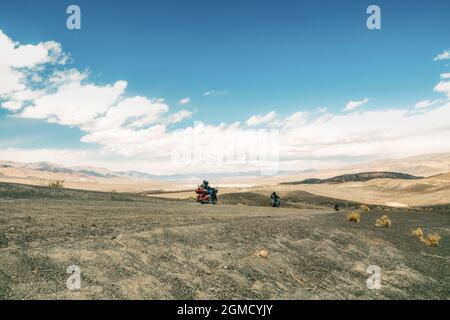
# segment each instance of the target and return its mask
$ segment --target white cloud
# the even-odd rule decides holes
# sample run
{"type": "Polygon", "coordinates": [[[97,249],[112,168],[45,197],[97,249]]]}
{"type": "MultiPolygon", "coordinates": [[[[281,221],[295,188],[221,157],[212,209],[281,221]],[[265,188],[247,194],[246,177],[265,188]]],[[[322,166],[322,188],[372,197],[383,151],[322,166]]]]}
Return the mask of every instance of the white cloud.
{"type": "Polygon", "coordinates": [[[192,113],[191,111],[185,110],[180,110],[180,111],[175,113],[170,116],[169,117],[167,122],[170,124],[178,123],[182,121],[187,118],[191,117],[192,113]]]}
{"type": "Polygon", "coordinates": [[[0,63],[0,97],[11,93],[15,91],[23,90],[26,87],[22,83],[24,76],[22,72],[13,69],[8,66],[2,66],[0,63]]]}
{"type": "Polygon", "coordinates": [[[434,58],[434,61],[441,60],[445,60],[450,59],[450,50],[446,50],[439,54],[434,58]]]}
{"type": "Polygon", "coordinates": [[[441,79],[449,79],[450,77],[450,73],[444,73],[440,75],[441,77],[441,79]]]}
{"type": "Polygon", "coordinates": [[[18,42],[14,42],[0,30],[0,65],[13,67],[14,68],[31,68],[46,63],[66,63],[66,56],[62,54],[61,45],[53,41],[43,42],[36,45],[22,45],[18,42]]]}
{"type": "Polygon", "coordinates": [[[191,101],[192,100],[188,97],[182,99],[180,100],[179,100],[178,104],[183,105],[189,104],[191,101]]]}
{"type": "Polygon", "coordinates": [[[23,106],[25,102],[29,102],[34,100],[44,95],[45,95],[45,91],[41,90],[37,90],[23,89],[24,90],[15,91],[10,93],[4,96],[6,102],[1,103],[1,107],[16,112],[20,110],[23,106]]]}
{"type": "Polygon", "coordinates": [[[441,99],[438,99],[434,100],[422,100],[417,102],[414,107],[416,109],[424,109],[429,107],[434,106],[438,104],[443,102],[443,100],[441,99]]]}
{"type": "Polygon", "coordinates": [[[272,121],[276,118],[276,114],[275,111],[272,111],[264,115],[255,115],[250,117],[246,122],[247,125],[251,127],[254,126],[258,126],[262,124],[268,123],[272,121]]]}
{"type": "Polygon", "coordinates": [[[18,101],[14,100],[11,100],[1,103],[1,107],[7,109],[11,111],[16,111],[21,109],[22,105],[22,103],[18,101]]]}
{"type": "Polygon", "coordinates": [[[49,79],[49,83],[53,85],[60,86],[65,84],[76,83],[80,83],[84,80],[88,78],[89,74],[87,71],[83,72],[81,72],[74,68],[67,70],[60,70],[56,71],[51,75],[49,79]]]}
{"type": "Polygon", "coordinates": [[[161,118],[163,114],[169,111],[169,107],[163,100],[155,99],[150,99],[140,96],[136,96],[131,98],[127,98],[122,100],[113,106],[109,108],[105,115],[98,117],[92,122],[91,127],[87,128],[89,132],[96,130],[106,130],[115,129],[120,127],[137,128],[142,128],[157,123],[161,118]]]}
{"type": "Polygon", "coordinates": [[[300,126],[306,123],[307,122],[309,113],[306,111],[299,111],[290,115],[279,121],[275,121],[271,123],[271,126],[281,128],[285,130],[300,126]]]}
{"type": "Polygon", "coordinates": [[[235,121],[237,122],[232,123],[229,127],[232,129],[240,129],[241,125],[239,121],[235,121]]]}
{"type": "MultiPolygon", "coordinates": [[[[0,30],[0,98],[4,97],[9,94],[26,89],[25,83],[27,79],[27,70],[32,69],[47,63],[57,63],[64,64],[67,60],[67,56],[62,53],[61,46],[57,43],[52,41],[46,42],[42,42],[36,45],[29,44],[25,45],[15,42],[0,30]]],[[[16,100],[16,105],[20,102],[16,100]]]]}
{"type": "Polygon", "coordinates": [[[450,81],[441,81],[434,87],[434,91],[441,93],[445,93],[450,100],[450,81]]]}
{"type": "Polygon", "coordinates": [[[447,119],[450,115],[450,102],[445,105],[422,114],[410,114],[407,110],[395,109],[391,110],[369,111],[349,114],[341,116],[335,115],[328,117],[319,118],[302,126],[286,132],[282,140],[286,142],[286,151],[283,156],[296,159],[304,157],[321,158],[331,157],[330,158],[367,156],[372,157],[376,155],[380,157],[388,157],[413,153],[432,152],[444,152],[442,145],[446,139],[450,139],[450,124],[447,119]],[[429,140],[429,144],[419,144],[429,140]]]}
{"type": "Polygon", "coordinates": [[[226,95],[227,93],[227,91],[225,90],[210,90],[212,91],[207,91],[202,94],[205,96],[217,96],[226,95]]]}
{"type": "Polygon", "coordinates": [[[293,125],[300,125],[305,123],[307,119],[308,113],[309,112],[304,111],[300,111],[294,113],[288,117],[286,119],[286,124],[289,128],[290,127],[293,125]]]}
{"type": "Polygon", "coordinates": [[[124,93],[127,83],[123,81],[118,81],[112,85],[99,86],[92,84],[86,84],[84,85],[79,82],[70,82],[59,87],[55,93],[49,94],[41,97],[35,100],[33,105],[26,108],[18,115],[19,117],[37,119],[42,119],[64,125],[83,127],[93,122],[96,117],[101,115],[107,111],[119,98],[124,93]]]}
{"type": "Polygon", "coordinates": [[[369,102],[369,98],[366,98],[362,100],[350,101],[349,101],[343,111],[351,111],[356,109],[369,102]]]}

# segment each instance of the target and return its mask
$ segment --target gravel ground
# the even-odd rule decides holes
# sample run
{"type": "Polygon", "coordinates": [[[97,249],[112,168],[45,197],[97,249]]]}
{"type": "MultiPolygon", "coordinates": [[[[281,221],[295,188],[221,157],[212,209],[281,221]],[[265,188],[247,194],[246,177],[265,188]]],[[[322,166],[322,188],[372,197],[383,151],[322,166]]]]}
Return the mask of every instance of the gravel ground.
{"type": "MultiPolygon", "coordinates": [[[[335,212],[329,209],[278,208],[225,204],[213,206],[197,204],[193,202],[148,198],[131,195],[68,190],[53,190],[43,187],[0,184],[0,299],[292,299],[450,299],[450,213],[447,207],[438,207],[425,210],[402,211],[377,208],[362,215],[360,223],[347,222],[345,211],[335,212]],[[439,247],[429,247],[410,235],[410,230],[421,226],[425,232],[438,232],[442,237],[439,247]],[[81,289],[76,291],[66,289],[67,267],[77,265],[81,270],[81,289]],[[370,264],[381,267],[381,290],[368,290],[366,283],[369,274],[365,271],[370,264]],[[392,221],[391,229],[374,228],[375,220],[383,214],[388,214],[392,221]],[[254,253],[263,250],[268,252],[267,258],[260,258],[254,253]]],[[[292,195],[292,200],[303,202],[299,199],[292,195]]]]}

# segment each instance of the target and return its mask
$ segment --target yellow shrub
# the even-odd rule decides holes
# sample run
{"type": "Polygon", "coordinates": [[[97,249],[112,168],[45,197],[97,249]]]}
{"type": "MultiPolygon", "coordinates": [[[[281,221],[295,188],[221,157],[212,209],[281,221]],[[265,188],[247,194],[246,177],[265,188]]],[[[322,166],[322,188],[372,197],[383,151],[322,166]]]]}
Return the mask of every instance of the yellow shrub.
{"type": "Polygon", "coordinates": [[[64,180],[55,180],[57,181],[51,182],[47,185],[49,186],[47,187],[55,189],[60,189],[64,188],[64,180]]]}
{"type": "Polygon", "coordinates": [[[257,256],[261,258],[267,258],[269,253],[265,250],[261,250],[261,251],[256,252],[256,256],[257,256]]]}
{"type": "Polygon", "coordinates": [[[423,231],[420,227],[414,230],[412,230],[411,235],[415,236],[419,238],[423,238],[424,234],[423,235],[423,231]]]}
{"type": "Polygon", "coordinates": [[[435,247],[439,245],[441,238],[442,237],[438,234],[433,232],[430,233],[425,237],[422,229],[420,227],[412,231],[412,235],[417,237],[422,242],[429,246],[435,246],[435,247]]]}
{"type": "Polygon", "coordinates": [[[429,235],[428,233],[427,239],[425,241],[426,244],[430,246],[438,246],[441,239],[441,236],[439,234],[435,233],[430,233],[429,235]]]}
{"type": "Polygon", "coordinates": [[[360,210],[362,211],[369,212],[371,210],[367,205],[363,204],[360,206],[360,210]]]}
{"type": "Polygon", "coordinates": [[[347,220],[350,221],[352,221],[358,223],[360,222],[360,218],[361,218],[360,214],[357,212],[350,212],[347,216],[347,220]]]}
{"type": "Polygon", "coordinates": [[[375,226],[378,227],[383,227],[390,228],[392,223],[392,222],[387,215],[383,215],[381,218],[376,220],[376,222],[375,226]]]}

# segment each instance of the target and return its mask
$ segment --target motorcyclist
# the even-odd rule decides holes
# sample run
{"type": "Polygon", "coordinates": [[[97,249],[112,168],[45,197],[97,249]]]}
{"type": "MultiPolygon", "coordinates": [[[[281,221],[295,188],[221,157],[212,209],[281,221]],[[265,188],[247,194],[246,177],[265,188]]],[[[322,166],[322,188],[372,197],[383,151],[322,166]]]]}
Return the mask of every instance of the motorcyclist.
{"type": "Polygon", "coordinates": [[[209,182],[207,180],[203,180],[202,184],[201,185],[202,188],[206,190],[210,189],[209,188],[209,182]]]}
{"type": "Polygon", "coordinates": [[[217,189],[210,187],[209,186],[207,191],[210,198],[210,200],[213,204],[214,203],[217,201],[217,195],[216,197],[217,191],[217,189]]]}
{"type": "Polygon", "coordinates": [[[206,203],[208,202],[214,204],[217,202],[217,197],[218,189],[214,188],[210,186],[208,181],[207,180],[203,180],[202,184],[198,187],[196,191],[197,195],[197,201],[202,203],[206,203]]]}
{"type": "Polygon", "coordinates": [[[280,204],[280,200],[279,202],[280,197],[277,195],[275,191],[274,191],[271,196],[272,205],[273,207],[281,205],[280,204]]]}

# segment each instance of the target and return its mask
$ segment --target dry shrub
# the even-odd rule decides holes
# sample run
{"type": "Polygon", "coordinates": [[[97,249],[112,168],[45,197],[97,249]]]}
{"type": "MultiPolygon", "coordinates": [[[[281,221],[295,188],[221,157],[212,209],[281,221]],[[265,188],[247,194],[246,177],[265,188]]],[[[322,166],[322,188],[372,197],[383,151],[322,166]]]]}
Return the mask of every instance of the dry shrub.
{"type": "Polygon", "coordinates": [[[383,215],[381,218],[376,220],[375,226],[378,227],[383,227],[390,228],[392,223],[392,222],[387,215],[383,215]]]}
{"type": "Polygon", "coordinates": [[[441,236],[439,234],[432,232],[425,236],[423,230],[419,227],[411,232],[412,235],[418,238],[419,238],[419,240],[429,246],[433,246],[435,247],[439,245],[441,238],[441,236]]]}
{"type": "Polygon", "coordinates": [[[439,234],[435,233],[430,233],[429,235],[428,233],[426,240],[425,238],[425,243],[429,246],[438,246],[441,239],[441,236],[439,234]]]}
{"type": "Polygon", "coordinates": [[[361,218],[360,214],[357,212],[350,212],[347,216],[347,220],[350,221],[358,223],[360,222],[360,218],[361,218]]]}
{"type": "Polygon", "coordinates": [[[420,227],[414,230],[412,230],[411,235],[414,236],[418,237],[419,238],[423,238],[424,236],[423,230],[420,227]]]}
{"type": "Polygon", "coordinates": [[[64,180],[55,180],[57,181],[51,182],[47,185],[49,186],[47,187],[55,189],[60,189],[64,188],[64,180]]]}
{"type": "Polygon", "coordinates": [[[369,212],[371,210],[367,205],[363,204],[360,206],[360,210],[365,212],[369,212]]]}
{"type": "Polygon", "coordinates": [[[261,250],[261,251],[256,252],[256,256],[262,258],[267,258],[269,253],[265,250],[261,250]]]}

